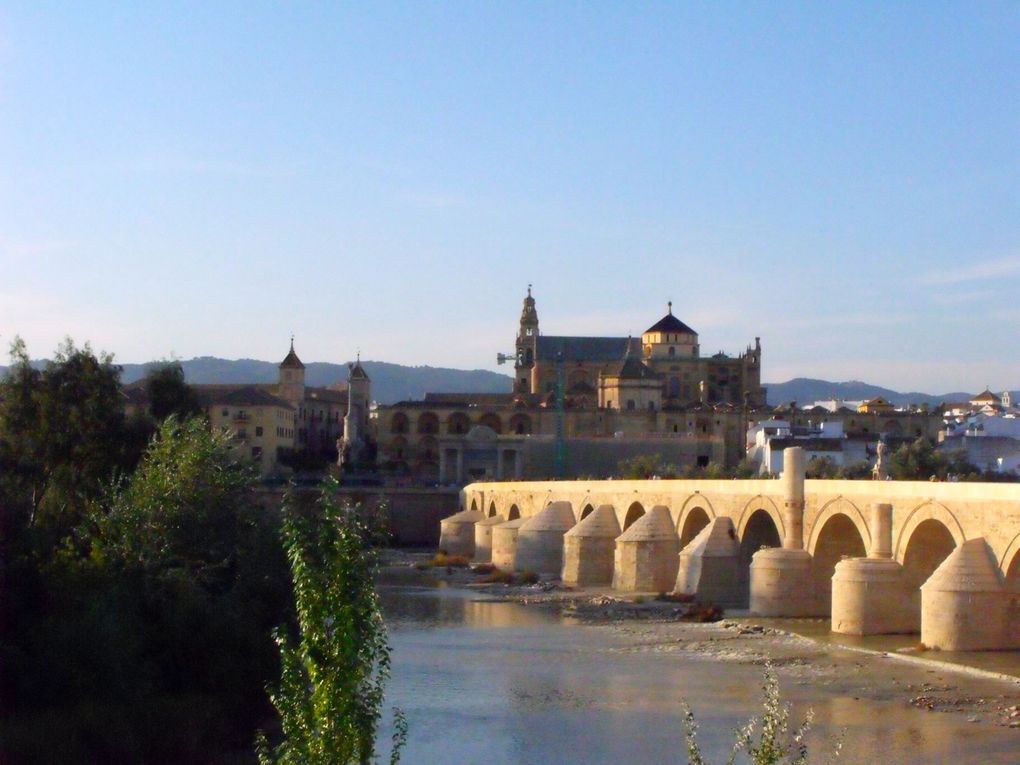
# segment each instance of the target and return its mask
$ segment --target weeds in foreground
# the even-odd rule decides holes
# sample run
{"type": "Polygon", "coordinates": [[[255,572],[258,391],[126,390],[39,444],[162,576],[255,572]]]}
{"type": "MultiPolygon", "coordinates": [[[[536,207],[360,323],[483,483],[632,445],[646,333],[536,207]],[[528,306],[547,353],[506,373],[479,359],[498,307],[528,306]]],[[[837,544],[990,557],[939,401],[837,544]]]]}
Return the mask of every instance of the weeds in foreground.
{"type": "Polygon", "coordinates": [[[464,555],[452,555],[441,550],[434,556],[430,562],[430,566],[440,568],[444,567],[451,568],[464,568],[469,566],[469,561],[464,555]]]}
{"type": "MultiPolygon", "coordinates": [[[[809,752],[805,738],[811,724],[813,715],[809,710],[805,720],[789,735],[790,704],[781,703],[777,676],[771,664],[766,662],[763,684],[762,715],[754,716],[741,728],[735,731],[735,741],[726,765],[734,765],[739,754],[745,753],[753,765],[808,765],[809,752]]],[[[683,706],[685,740],[687,744],[689,765],[709,765],[703,756],[697,741],[698,726],[691,708],[684,701],[683,706]]],[[[826,762],[831,763],[838,758],[842,745],[842,737],[838,737],[833,743],[832,754],[826,762]]]]}

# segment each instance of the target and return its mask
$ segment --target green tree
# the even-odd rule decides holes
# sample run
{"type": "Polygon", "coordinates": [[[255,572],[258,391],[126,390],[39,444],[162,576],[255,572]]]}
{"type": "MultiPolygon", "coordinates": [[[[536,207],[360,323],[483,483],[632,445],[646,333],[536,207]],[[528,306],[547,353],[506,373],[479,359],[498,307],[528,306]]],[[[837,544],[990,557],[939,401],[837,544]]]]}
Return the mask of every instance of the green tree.
{"type": "Polygon", "coordinates": [[[929,440],[922,436],[909,444],[905,444],[891,454],[890,460],[889,473],[894,480],[927,480],[931,479],[946,480],[950,475],[971,480],[978,480],[981,472],[979,468],[968,461],[963,450],[938,451],[929,440]]]}
{"type": "Polygon", "coordinates": [[[644,454],[620,461],[617,466],[617,474],[620,478],[630,480],[642,480],[657,476],[664,478],[671,478],[676,476],[678,471],[675,466],[665,463],[660,454],[644,454]]]}
{"type": "Polygon", "coordinates": [[[824,455],[814,457],[809,461],[806,467],[806,477],[810,479],[832,479],[838,477],[839,469],[832,457],[824,455]]]}
{"type": "Polygon", "coordinates": [[[172,417],[165,420],[134,473],[91,503],[86,519],[74,530],[78,544],[64,548],[44,566],[24,567],[28,604],[0,639],[7,718],[0,725],[4,762],[210,762],[231,750],[249,746],[255,730],[273,711],[264,696],[265,684],[278,675],[280,664],[270,630],[292,617],[287,561],[278,538],[278,517],[258,505],[251,468],[233,461],[227,437],[210,431],[199,417],[181,423],[172,417]]]}
{"type": "MultiPolygon", "coordinates": [[[[277,633],[282,668],[280,684],[269,696],[281,716],[284,738],[274,749],[261,733],[256,744],[261,765],[360,765],[373,761],[384,689],[390,666],[390,652],[374,583],[378,562],[371,541],[375,533],[353,507],[340,502],[338,481],[328,478],[313,513],[303,512],[291,492],[285,500],[284,541],[291,566],[300,635],[295,642],[282,627],[277,633]]],[[[398,711],[391,763],[397,763],[407,727],[398,711]]]]}
{"type": "Polygon", "coordinates": [[[90,502],[101,495],[110,479],[118,472],[130,468],[137,457],[125,449],[125,427],[119,383],[120,370],[109,355],[96,356],[88,344],[78,349],[69,338],[56,352],[52,361],[42,370],[32,368],[24,342],[17,338],[11,346],[11,368],[0,385],[0,496],[9,515],[4,540],[30,542],[36,553],[46,559],[81,520],[90,502]],[[23,533],[31,527],[32,535],[23,533]]]}
{"type": "Polygon", "coordinates": [[[186,383],[184,371],[180,363],[175,361],[167,361],[149,368],[144,379],[144,383],[149,403],[149,413],[156,422],[161,422],[171,415],[183,420],[203,413],[204,409],[194,388],[186,383]]]}

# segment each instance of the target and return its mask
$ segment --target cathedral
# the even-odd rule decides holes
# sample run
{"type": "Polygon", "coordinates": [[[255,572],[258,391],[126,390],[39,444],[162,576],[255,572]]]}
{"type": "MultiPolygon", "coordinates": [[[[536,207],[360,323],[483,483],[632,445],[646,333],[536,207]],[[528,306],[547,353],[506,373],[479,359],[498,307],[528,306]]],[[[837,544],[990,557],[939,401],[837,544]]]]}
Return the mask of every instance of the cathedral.
{"type": "Polygon", "coordinates": [[[726,404],[757,407],[765,405],[765,391],[760,382],[761,356],[760,338],[755,338],[755,345],[736,357],[720,353],[707,357],[700,355],[699,333],[673,315],[671,302],[666,314],[643,333],[640,339],[617,337],[580,337],[543,335],[540,331],[536,302],[529,287],[522,310],[516,344],[515,391],[528,394],[552,393],[563,375],[564,394],[576,405],[596,404],[604,409],[676,409],[695,404],[726,404]]]}
{"type": "Polygon", "coordinates": [[[458,484],[472,480],[613,475],[620,461],[639,455],[657,454],[678,467],[716,463],[733,465],[743,457],[747,413],[765,405],[765,391],[760,382],[761,350],[760,340],[737,356],[701,354],[698,333],[674,315],[671,307],[638,338],[557,336],[541,333],[535,298],[529,285],[518,325],[512,389],[503,394],[426,393],[424,399],[377,407],[375,427],[380,468],[390,477],[458,484]]]}

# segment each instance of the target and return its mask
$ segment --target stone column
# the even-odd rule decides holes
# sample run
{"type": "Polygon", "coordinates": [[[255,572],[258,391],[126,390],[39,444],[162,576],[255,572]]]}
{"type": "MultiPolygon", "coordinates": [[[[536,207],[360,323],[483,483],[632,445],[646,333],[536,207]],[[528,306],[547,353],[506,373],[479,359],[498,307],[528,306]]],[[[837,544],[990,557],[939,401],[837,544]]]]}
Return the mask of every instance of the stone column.
{"type": "Polygon", "coordinates": [[[812,557],[803,549],[805,458],[801,447],[791,447],[784,450],[784,467],[781,479],[784,498],[783,521],[785,532],[782,548],[763,549],[753,555],[750,572],[750,609],[752,613],[764,616],[781,616],[792,617],[820,615],[812,584],[812,557]]]}
{"type": "Polygon", "coordinates": [[[804,450],[800,447],[784,448],[784,467],[781,477],[784,500],[783,520],[785,527],[785,535],[782,548],[789,550],[804,550],[803,535],[805,499],[804,492],[806,469],[804,450]]]}
{"type": "Polygon", "coordinates": [[[448,482],[448,477],[447,473],[448,469],[447,458],[447,450],[440,445],[439,454],[439,480],[442,485],[448,482]]]}
{"type": "Polygon", "coordinates": [[[904,579],[902,566],[892,559],[892,505],[885,503],[871,504],[869,523],[871,538],[871,546],[867,558],[850,558],[837,563],[832,581],[831,630],[836,633],[858,635],[909,633],[919,628],[919,614],[904,579]]]}
{"type": "Polygon", "coordinates": [[[464,483],[464,449],[461,447],[456,450],[456,472],[455,481],[459,484],[464,483]]]}
{"type": "Polygon", "coordinates": [[[892,505],[887,503],[875,503],[870,506],[871,546],[868,557],[875,559],[892,559],[892,505]]]}

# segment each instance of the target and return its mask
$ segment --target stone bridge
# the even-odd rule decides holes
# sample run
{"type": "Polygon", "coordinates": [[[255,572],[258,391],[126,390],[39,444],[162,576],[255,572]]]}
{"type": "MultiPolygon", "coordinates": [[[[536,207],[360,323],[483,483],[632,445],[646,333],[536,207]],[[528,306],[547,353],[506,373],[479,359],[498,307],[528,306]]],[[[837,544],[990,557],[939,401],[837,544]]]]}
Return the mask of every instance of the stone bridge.
{"type": "Polygon", "coordinates": [[[504,567],[558,576],[567,583],[637,592],[674,591],[766,616],[832,616],[832,630],[850,634],[921,633],[922,643],[947,650],[1020,649],[1020,484],[805,480],[802,449],[786,449],[783,476],[767,480],[676,480],[474,483],[462,490],[460,513],[443,521],[441,547],[504,567]]]}

